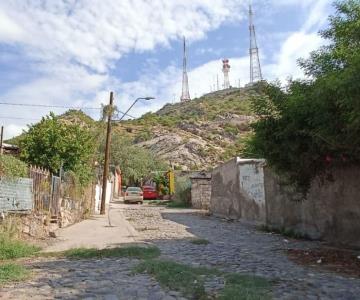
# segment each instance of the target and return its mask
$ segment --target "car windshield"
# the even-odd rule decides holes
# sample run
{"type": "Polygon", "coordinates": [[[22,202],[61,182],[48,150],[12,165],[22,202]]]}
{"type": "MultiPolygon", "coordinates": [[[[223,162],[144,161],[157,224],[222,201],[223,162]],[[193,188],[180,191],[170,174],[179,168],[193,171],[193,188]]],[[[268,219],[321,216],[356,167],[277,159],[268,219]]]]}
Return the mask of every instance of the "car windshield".
{"type": "Polygon", "coordinates": [[[127,191],[132,192],[141,192],[141,188],[137,187],[129,187],[128,186],[127,191]]]}

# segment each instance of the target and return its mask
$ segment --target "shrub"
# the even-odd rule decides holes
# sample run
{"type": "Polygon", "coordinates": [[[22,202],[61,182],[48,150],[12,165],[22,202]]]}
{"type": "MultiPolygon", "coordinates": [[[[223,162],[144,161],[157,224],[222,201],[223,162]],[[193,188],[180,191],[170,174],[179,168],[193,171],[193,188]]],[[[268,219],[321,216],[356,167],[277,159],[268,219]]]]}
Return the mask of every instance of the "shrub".
{"type": "Polygon", "coordinates": [[[28,168],[26,164],[18,159],[12,156],[5,155],[1,155],[0,158],[0,177],[27,177],[28,173],[28,168]]]}
{"type": "Polygon", "coordinates": [[[175,181],[175,196],[174,198],[175,202],[182,203],[186,205],[190,204],[191,200],[191,183],[189,178],[187,177],[177,177],[175,181]]]}

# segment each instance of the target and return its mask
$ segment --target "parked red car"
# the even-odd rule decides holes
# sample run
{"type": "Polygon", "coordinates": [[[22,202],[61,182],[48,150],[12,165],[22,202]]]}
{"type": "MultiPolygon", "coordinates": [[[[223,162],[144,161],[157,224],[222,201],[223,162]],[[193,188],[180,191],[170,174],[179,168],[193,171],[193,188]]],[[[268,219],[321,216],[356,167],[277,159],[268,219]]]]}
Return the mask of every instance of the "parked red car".
{"type": "Polygon", "coordinates": [[[143,198],[149,200],[154,200],[158,198],[158,193],[154,187],[150,186],[143,186],[143,198]]]}

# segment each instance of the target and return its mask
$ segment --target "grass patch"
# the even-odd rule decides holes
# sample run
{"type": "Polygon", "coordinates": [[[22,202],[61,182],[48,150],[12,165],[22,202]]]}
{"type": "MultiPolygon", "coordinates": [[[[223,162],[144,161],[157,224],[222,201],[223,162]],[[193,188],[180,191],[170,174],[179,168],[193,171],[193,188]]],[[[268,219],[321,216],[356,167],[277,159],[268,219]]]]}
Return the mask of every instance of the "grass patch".
{"type": "Polygon", "coordinates": [[[152,275],[163,287],[180,292],[186,297],[193,299],[205,300],[206,299],[213,299],[214,295],[208,295],[205,290],[204,284],[206,280],[214,276],[223,277],[225,280],[225,286],[218,296],[217,294],[215,299],[228,300],[254,300],[271,299],[271,284],[264,278],[233,273],[229,274],[220,271],[216,269],[212,269],[200,267],[192,267],[171,261],[155,260],[149,260],[141,263],[132,271],[135,273],[146,273],[152,275]]]}
{"type": "Polygon", "coordinates": [[[182,293],[186,296],[195,299],[205,299],[207,297],[204,286],[204,281],[206,276],[219,274],[220,272],[214,269],[201,268],[197,268],[185,265],[170,261],[150,260],[140,263],[134,270],[135,273],[147,273],[155,277],[155,278],[161,285],[170,289],[178,291],[182,293]]]}
{"type": "Polygon", "coordinates": [[[101,258],[124,257],[142,259],[149,259],[158,257],[160,254],[160,250],[156,247],[145,247],[132,246],[128,247],[108,248],[105,249],[87,248],[77,248],[66,251],[60,253],[60,256],[64,256],[71,259],[82,259],[101,258]]]}
{"type": "Polygon", "coordinates": [[[310,240],[310,238],[306,235],[302,234],[291,229],[286,229],[285,227],[279,228],[272,227],[267,225],[262,225],[258,227],[258,230],[265,232],[274,233],[282,235],[289,238],[297,239],[310,240]]]}
{"type": "Polygon", "coordinates": [[[271,299],[271,291],[270,293],[271,286],[269,282],[265,279],[260,277],[233,273],[231,274],[225,274],[225,286],[219,297],[220,300],[259,300],[271,299]]]}
{"type": "Polygon", "coordinates": [[[204,239],[194,239],[189,242],[196,245],[206,245],[210,243],[208,240],[204,239]]]}
{"type": "Polygon", "coordinates": [[[8,282],[15,281],[20,281],[26,279],[29,275],[29,271],[24,267],[20,265],[14,264],[2,264],[4,265],[0,265],[0,285],[8,282]]]}
{"type": "Polygon", "coordinates": [[[12,239],[4,235],[0,235],[0,260],[14,259],[18,258],[31,256],[37,253],[40,249],[39,247],[32,245],[30,245],[22,241],[14,239],[12,239]]]}
{"type": "Polygon", "coordinates": [[[191,204],[190,203],[180,202],[175,201],[173,202],[168,202],[166,206],[169,208],[191,208],[191,204]]]}

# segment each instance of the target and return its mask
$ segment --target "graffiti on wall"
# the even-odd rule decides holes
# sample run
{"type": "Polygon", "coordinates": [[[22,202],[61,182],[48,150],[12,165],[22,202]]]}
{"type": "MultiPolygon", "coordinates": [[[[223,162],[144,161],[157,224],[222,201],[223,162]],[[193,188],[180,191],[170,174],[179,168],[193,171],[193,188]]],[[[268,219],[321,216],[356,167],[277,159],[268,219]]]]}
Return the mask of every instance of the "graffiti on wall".
{"type": "Polygon", "coordinates": [[[240,186],[242,190],[246,192],[249,197],[253,199],[257,203],[262,204],[266,203],[265,202],[264,177],[263,168],[255,164],[246,164],[242,165],[239,165],[240,171],[240,186]]]}

